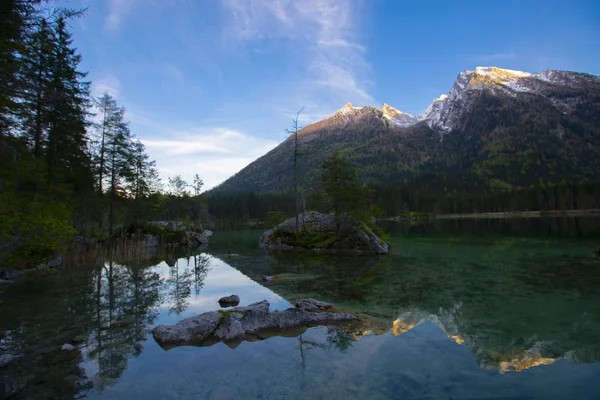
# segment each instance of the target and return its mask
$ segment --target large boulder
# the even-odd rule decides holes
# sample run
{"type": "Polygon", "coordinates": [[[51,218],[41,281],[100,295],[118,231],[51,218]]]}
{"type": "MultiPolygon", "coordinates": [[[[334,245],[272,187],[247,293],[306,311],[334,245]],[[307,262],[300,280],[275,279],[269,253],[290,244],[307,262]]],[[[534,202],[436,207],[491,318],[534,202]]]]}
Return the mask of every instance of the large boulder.
{"type": "Polygon", "coordinates": [[[154,339],[160,344],[186,344],[196,342],[201,342],[210,336],[215,331],[222,319],[222,314],[216,311],[212,311],[201,314],[197,316],[185,319],[172,326],[162,325],[155,327],[152,331],[154,339]]]}
{"type": "MultiPolygon", "coordinates": [[[[214,339],[228,343],[241,341],[248,335],[255,335],[265,331],[271,331],[275,329],[282,330],[312,325],[324,325],[352,321],[357,318],[352,315],[345,313],[321,312],[312,312],[299,308],[290,308],[283,311],[277,311],[269,312],[270,303],[264,300],[245,307],[237,307],[224,312],[208,312],[192,318],[185,319],[172,326],[161,325],[153,329],[152,333],[156,341],[163,346],[171,346],[191,344],[201,344],[205,341],[211,344],[215,342],[214,339]]],[[[329,304],[311,300],[324,307],[329,304]]]]}
{"type": "Polygon", "coordinates": [[[173,232],[184,231],[188,229],[186,227],[182,222],[178,221],[151,221],[147,224],[154,226],[162,228],[168,231],[173,232]]]}
{"type": "Polygon", "coordinates": [[[325,214],[314,211],[310,211],[300,214],[299,221],[300,241],[296,233],[296,221],[295,217],[288,219],[277,227],[264,232],[260,239],[260,247],[267,250],[285,251],[294,250],[307,250],[319,252],[340,252],[382,254],[388,253],[389,247],[386,243],[362,222],[346,216],[337,218],[332,214],[325,214]]]}
{"type": "Polygon", "coordinates": [[[243,317],[243,313],[233,313],[226,316],[221,324],[217,329],[214,334],[217,339],[226,342],[231,342],[240,341],[244,338],[246,334],[244,329],[240,321],[243,317]]]}

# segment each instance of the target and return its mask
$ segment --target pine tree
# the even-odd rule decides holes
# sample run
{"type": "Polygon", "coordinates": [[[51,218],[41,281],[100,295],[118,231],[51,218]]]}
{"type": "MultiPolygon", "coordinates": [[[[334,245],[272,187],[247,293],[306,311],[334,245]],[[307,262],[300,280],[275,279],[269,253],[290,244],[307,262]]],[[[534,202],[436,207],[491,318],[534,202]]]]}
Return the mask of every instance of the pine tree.
{"type": "Polygon", "coordinates": [[[106,173],[106,164],[107,142],[114,131],[118,122],[123,119],[124,110],[118,107],[116,100],[107,93],[104,93],[100,98],[94,99],[94,103],[102,118],[100,122],[94,125],[98,133],[96,154],[94,156],[94,161],[96,172],[99,192],[103,193],[103,185],[106,173]]]}
{"type": "Polygon", "coordinates": [[[132,147],[133,143],[131,133],[128,124],[122,118],[122,113],[119,113],[119,118],[107,137],[105,153],[106,158],[105,163],[108,179],[110,197],[109,204],[109,234],[112,235],[114,222],[114,212],[116,204],[117,196],[124,196],[126,192],[127,183],[133,181],[133,169],[132,167],[134,163],[132,147]]]}
{"type": "Polygon", "coordinates": [[[321,198],[324,202],[324,210],[328,212],[333,212],[336,220],[336,236],[339,236],[339,230],[341,222],[349,216],[353,216],[363,219],[368,214],[370,191],[359,184],[356,170],[351,165],[349,161],[336,152],[324,161],[321,168],[322,172],[320,185],[321,193],[321,198]]]}
{"type": "Polygon", "coordinates": [[[84,81],[86,74],[77,70],[81,57],[72,46],[71,34],[66,30],[65,18],[61,16],[55,22],[55,40],[53,56],[51,60],[52,84],[48,91],[48,140],[46,154],[48,173],[48,182],[51,187],[61,182],[72,183],[77,182],[80,190],[82,186],[89,186],[91,175],[89,157],[86,152],[87,144],[87,138],[86,133],[88,124],[87,120],[89,105],[89,83],[84,81]]]}
{"type": "Polygon", "coordinates": [[[50,112],[48,101],[49,90],[52,85],[51,65],[54,49],[52,28],[45,19],[42,19],[24,44],[27,50],[22,57],[22,66],[19,78],[20,80],[22,101],[21,106],[21,129],[36,159],[42,157],[45,143],[48,124],[46,118],[50,112]]]}

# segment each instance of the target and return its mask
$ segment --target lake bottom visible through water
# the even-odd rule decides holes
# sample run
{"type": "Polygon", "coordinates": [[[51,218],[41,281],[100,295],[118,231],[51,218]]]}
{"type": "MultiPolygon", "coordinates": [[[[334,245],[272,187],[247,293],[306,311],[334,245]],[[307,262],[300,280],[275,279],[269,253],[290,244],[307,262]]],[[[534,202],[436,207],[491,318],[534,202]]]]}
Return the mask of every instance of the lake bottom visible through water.
{"type": "Polygon", "coordinates": [[[166,253],[138,263],[104,261],[52,275],[29,277],[3,289],[0,316],[0,353],[23,356],[1,369],[0,398],[23,399],[79,398],[102,399],[443,399],[600,399],[600,263],[591,257],[591,250],[600,240],[600,219],[575,221],[501,221],[407,228],[393,223],[383,227],[390,233],[391,253],[385,256],[342,256],[311,254],[266,254],[257,247],[260,230],[216,231],[208,248],[198,253],[166,253]],[[273,310],[289,308],[296,300],[309,297],[334,303],[337,309],[357,314],[359,323],[310,327],[257,340],[231,344],[218,343],[207,346],[183,346],[165,350],[155,342],[149,330],[160,324],[171,324],[203,312],[219,309],[218,298],[232,294],[240,295],[242,306],[266,299],[273,310]],[[59,350],[65,342],[76,348],[69,352],[59,350]],[[262,282],[263,274],[276,277],[272,282],[262,282]]]}

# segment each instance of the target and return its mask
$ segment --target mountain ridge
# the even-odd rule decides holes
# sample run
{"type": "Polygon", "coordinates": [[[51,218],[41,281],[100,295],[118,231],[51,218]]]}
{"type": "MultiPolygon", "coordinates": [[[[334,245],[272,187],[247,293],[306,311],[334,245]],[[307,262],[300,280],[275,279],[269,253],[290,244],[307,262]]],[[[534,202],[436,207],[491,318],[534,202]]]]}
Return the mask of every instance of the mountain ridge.
{"type": "MultiPolygon", "coordinates": [[[[600,174],[600,78],[586,73],[550,70],[534,73],[491,67],[478,67],[458,74],[449,91],[434,100],[420,116],[413,116],[384,103],[381,109],[372,106],[356,107],[349,102],[328,117],[307,126],[298,132],[300,144],[308,148],[298,175],[303,185],[307,176],[315,176],[323,159],[333,151],[340,151],[353,161],[365,183],[399,182],[433,173],[460,182],[459,187],[469,186],[506,188],[564,179],[588,180],[600,174]],[[528,178],[523,172],[532,167],[537,171],[528,178]]],[[[285,191],[291,188],[291,180],[281,173],[291,161],[291,136],[266,155],[258,159],[211,191],[211,193],[285,191]]]]}

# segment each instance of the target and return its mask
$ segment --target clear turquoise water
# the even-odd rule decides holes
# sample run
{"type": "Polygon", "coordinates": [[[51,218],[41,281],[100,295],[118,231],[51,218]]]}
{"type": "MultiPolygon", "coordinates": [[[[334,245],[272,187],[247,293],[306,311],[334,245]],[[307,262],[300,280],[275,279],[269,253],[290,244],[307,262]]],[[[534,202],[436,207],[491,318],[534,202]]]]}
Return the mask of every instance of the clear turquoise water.
{"type": "Polygon", "coordinates": [[[2,294],[0,329],[3,333],[0,352],[25,355],[1,371],[0,397],[41,399],[52,398],[133,399],[270,399],[507,398],[600,399],[600,263],[591,258],[593,246],[600,242],[600,218],[548,220],[447,221],[407,228],[392,223],[384,227],[391,233],[391,255],[375,257],[292,254],[268,255],[256,248],[260,230],[216,232],[208,249],[199,254],[167,254],[140,265],[105,262],[50,276],[32,277],[14,284],[2,294]],[[159,324],[172,324],[186,317],[219,308],[218,297],[238,293],[244,305],[267,298],[273,309],[285,309],[298,298],[311,297],[335,303],[337,307],[360,315],[360,323],[346,326],[318,327],[230,347],[222,343],[203,347],[180,347],[166,351],[155,343],[148,330],[159,324]],[[70,354],[57,349],[65,343],[74,343],[78,349],[70,354]],[[262,274],[277,276],[275,283],[260,284],[262,274]]]}

